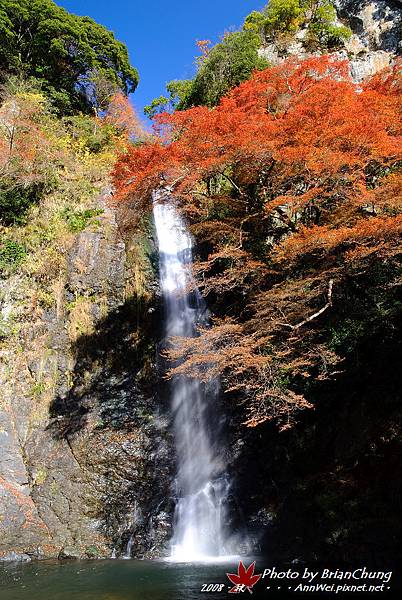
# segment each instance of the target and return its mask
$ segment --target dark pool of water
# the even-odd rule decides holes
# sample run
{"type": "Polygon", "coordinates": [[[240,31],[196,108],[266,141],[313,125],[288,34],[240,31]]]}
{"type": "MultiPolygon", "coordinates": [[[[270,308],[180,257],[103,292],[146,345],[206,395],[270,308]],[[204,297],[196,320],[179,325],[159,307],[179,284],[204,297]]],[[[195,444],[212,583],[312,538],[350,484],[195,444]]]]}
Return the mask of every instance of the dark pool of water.
{"type": "MultiPolygon", "coordinates": [[[[203,599],[216,600],[230,600],[230,598],[274,599],[299,598],[338,598],[395,597],[402,598],[402,589],[398,571],[394,571],[390,587],[376,593],[327,594],[303,592],[296,592],[294,580],[261,579],[254,589],[251,596],[247,591],[234,595],[228,593],[231,587],[226,576],[227,572],[236,573],[238,565],[238,560],[213,565],[197,564],[177,564],[159,561],[115,560],[101,560],[99,561],[48,561],[25,563],[0,563],[0,600],[199,600],[203,599]],[[223,584],[222,591],[215,593],[201,589],[209,584],[223,584]]],[[[260,574],[265,567],[273,567],[262,558],[257,558],[255,571],[260,574]]],[[[242,558],[247,565],[253,562],[253,558],[242,558]]],[[[290,567],[286,564],[284,570],[290,567]]]]}
{"type": "Polygon", "coordinates": [[[201,598],[228,598],[229,582],[226,577],[226,571],[237,572],[237,563],[209,565],[176,564],[156,561],[114,560],[103,561],[89,561],[12,563],[0,565],[0,600],[7,600],[197,600],[201,598]],[[224,590],[220,593],[202,592],[202,585],[211,583],[224,584],[224,590]]]}

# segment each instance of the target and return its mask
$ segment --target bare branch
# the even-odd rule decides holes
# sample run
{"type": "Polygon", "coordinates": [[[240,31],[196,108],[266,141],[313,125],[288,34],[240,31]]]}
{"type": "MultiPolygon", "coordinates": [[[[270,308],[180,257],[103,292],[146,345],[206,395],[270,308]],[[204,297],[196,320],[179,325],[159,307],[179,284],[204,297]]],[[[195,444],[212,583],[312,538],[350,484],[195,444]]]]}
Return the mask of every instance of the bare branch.
{"type": "Polygon", "coordinates": [[[332,278],[329,282],[327,297],[327,303],[318,311],[309,317],[299,323],[295,325],[284,323],[279,324],[285,326],[293,330],[296,330],[317,318],[332,306],[332,297],[334,280],[332,278]]]}
{"type": "Polygon", "coordinates": [[[227,173],[221,172],[219,174],[226,178],[229,182],[238,192],[241,196],[244,196],[244,193],[231,177],[226,174],[227,173]]]}

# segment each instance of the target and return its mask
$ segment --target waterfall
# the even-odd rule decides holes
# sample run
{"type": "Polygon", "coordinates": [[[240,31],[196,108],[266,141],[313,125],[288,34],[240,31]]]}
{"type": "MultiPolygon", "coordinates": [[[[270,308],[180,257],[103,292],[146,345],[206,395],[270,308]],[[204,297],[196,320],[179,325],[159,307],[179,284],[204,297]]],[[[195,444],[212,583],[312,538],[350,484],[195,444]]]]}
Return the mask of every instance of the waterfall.
{"type": "MultiPolygon", "coordinates": [[[[177,459],[176,489],[178,498],[175,511],[171,559],[179,561],[194,561],[223,556],[228,553],[225,547],[225,507],[229,485],[225,470],[224,452],[221,446],[222,420],[219,416],[216,405],[219,393],[219,382],[215,380],[207,386],[194,379],[178,376],[171,381],[171,399],[177,459]]],[[[190,269],[192,258],[192,241],[183,221],[175,208],[173,199],[164,192],[155,192],[154,197],[154,217],[159,249],[160,281],[165,307],[165,339],[175,336],[193,337],[197,335],[197,326],[207,324],[208,316],[205,304],[198,290],[187,291],[191,278],[190,269]]]]}

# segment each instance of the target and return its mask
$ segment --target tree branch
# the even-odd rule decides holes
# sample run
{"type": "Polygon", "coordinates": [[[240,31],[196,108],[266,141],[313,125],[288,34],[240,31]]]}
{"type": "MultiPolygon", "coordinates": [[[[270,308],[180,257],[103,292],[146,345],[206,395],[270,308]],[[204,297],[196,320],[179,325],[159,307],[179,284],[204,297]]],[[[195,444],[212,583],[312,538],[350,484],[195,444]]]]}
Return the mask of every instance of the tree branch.
{"type": "Polygon", "coordinates": [[[254,214],[249,215],[242,220],[240,224],[240,232],[238,249],[242,249],[243,245],[243,234],[244,236],[243,226],[247,221],[254,217],[256,217],[260,214],[258,212],[252,213],[254,214]]]}
{"type": "Polygon", "coordinates": [[[240,188],[234,181],[232,178],[223,172],[220,172],[220,176],[221,175],[226,178],[229,182],[238,192],[241,196],[244,196],[244,193],[240,188]]]}
{"type": "Polygon", "coordinates": [[[299,323],[295,325],[284,323],[279,323],[282,325],[288,327],[293,330],[296,330],[307,324],[317,318],[332,306],[332,298],[334,281],[332,278],[329,282],[329,285],[327,295],[327,303],[318,311],[309,317],[299,323]]]}

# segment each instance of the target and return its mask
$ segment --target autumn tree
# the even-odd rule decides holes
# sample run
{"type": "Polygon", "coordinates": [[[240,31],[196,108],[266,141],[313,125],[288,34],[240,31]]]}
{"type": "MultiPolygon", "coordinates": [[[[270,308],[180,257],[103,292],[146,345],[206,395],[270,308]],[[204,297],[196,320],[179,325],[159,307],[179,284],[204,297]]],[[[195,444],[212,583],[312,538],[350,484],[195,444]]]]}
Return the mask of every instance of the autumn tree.
{"type": "Polygon", "coordinates": [[[7,224],[22,221],[29,206],[38,200],[51,174],[51,168],[49,158],[52,153],[50,140],[40,125],[40,119],[46,112],[48,108],[46,98],[38,92],[32,93],[23,92],[16,95],[10,95],[0,107],[0,223],[7,224]]]}
{"type": "Polygon", "coordinates": [[[98,175],[105,170],[102,161],[106,162],[109,170],[117,153],[123,151],[128,140],[137,141],[144,138],[141,124],[129,100],[123,93],[119,92],[113,96],[106,111],[98,117],[83,114],[67,116],[61,119],[56,115],[48,98],[34,79],[23,81],[11,78],[3,89],[4,100],[0,105],[0,226],[20,225],[25,223],[31,207],[40,203],[42,198],[54,190],[62,181],[67,181],[77,176],[70,173],[79,163],[85,171],[88,179],[91,177],[91,161],[100,161],[97,169],[98,175]]]}
{"type": "Polygon", "coordinates": [[[104,118],[105,122],[113,125],[116,129],[127,137],[132,139],[137,140],[144,135],[144,130],[140,120],[134,108],[127,97],[121,92],[117,92],[111,98],[104,118]]]}
{"type": "Polygon", "coordinates": [[[157,117],[157,127],[162,139],[129,150],[120,160],[114,173],[120,199],[136,198],[138,213],[148,209],[151,190],[159,185],[169,186],[175,193],[197,239],[199,260],[195,267],[199,285],[218,318],[211,329],[203,330],[195,340],[174,340],[170,356],[183,362],[171,372],[207,378],[220,372],[228,395],[247,403],[247,423],[253,426],[267,419],[277,419],[285,428],[291,425],[297,412],[311,406],[307,391],[319,382],[337,375],[345,358],[376,331],[384,335],[398,317],[397,291],[400,274],[402,217],[400,161],[400,75],[398,67],[384,71],[359,87],[349,79],[349,64],[328,55],[300,61],[295,59],[257,73],[222,99],[217,108],[197,107],[157,117]]]}

